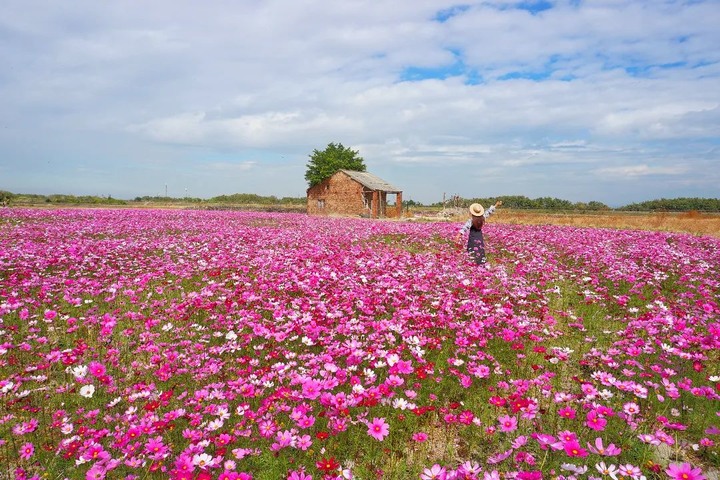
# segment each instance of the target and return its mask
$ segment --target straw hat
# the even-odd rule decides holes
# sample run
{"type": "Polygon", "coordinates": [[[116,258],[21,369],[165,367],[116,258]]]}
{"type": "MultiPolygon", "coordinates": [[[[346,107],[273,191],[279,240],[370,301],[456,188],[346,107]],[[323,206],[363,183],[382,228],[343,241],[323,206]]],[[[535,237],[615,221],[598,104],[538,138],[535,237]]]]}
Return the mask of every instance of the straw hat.
{"type": "Polygon", "coordinates": [[[469,208],[470,214],[474,216],[483,216],[484,212],[484,209],[482,205],[478,203],[473,203],[469,208]]]}

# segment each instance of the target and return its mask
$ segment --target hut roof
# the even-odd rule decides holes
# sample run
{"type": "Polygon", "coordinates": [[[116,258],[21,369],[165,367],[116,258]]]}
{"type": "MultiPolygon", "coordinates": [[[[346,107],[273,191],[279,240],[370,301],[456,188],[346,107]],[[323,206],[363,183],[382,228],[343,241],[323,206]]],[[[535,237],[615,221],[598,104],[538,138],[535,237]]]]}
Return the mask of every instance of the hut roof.
{"type": "Polygon", "coordinates": [[[391,193],[397,193],[403,191],[371,173],[341,169],[340,171],[346,174],[356,181],[369,189],[383,191],[391,193]]]}

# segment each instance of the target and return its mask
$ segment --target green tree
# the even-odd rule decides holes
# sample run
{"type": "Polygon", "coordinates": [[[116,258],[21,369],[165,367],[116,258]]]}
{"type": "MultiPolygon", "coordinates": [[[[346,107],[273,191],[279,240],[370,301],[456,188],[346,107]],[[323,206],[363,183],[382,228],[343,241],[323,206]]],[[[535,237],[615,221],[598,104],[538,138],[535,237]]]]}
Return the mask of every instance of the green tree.
{"type": "Polygon", "coordinates": [[[5,206],[9,205],[12,200],[13,200],[15,196],[12,192],[0,190],[0,206],[5,206]]]}
{"type": "Polygon", "coordinates": [[[329,143],[325,150],[321,151],[315,149],[310,157],[310,161],[308,162],[305,177],[310,187],[318,184],[328,178],[341,169],[364,172],[366,169],[363,158],[359,156],[357,151],[345,147],[340,143],[329,143]]]}

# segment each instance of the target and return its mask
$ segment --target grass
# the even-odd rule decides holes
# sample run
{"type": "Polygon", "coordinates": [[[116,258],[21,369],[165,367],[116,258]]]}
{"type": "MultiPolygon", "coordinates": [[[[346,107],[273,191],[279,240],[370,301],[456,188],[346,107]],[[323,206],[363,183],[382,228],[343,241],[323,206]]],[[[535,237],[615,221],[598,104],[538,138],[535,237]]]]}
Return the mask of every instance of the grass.
{"type": "Polygon", "coordinates": [[[538,213],[530,211],[513,210],[500,208],[489,221],[493,222],[526,225],[562,225],[589,228],[603,228],[679,232],[697,235],[708,235],[720,238],[720,214],[711,214],[694,211],[681,213],[627,213],[621,212],[590,214],[580,213],[538,213]]]}
{"type": "MultiPolygon", "coordinates": [[[[532,210],[521,210],[501,207],[496,210],[494,215],[489,218],[489,222],[524,225],[562,225],[589,228],[602,228],[677,232],[720,237],[720,213],[705,213],[697,211],[679,212],[618,212],[614,211],[584,212],[575,211],[559,212],[532,210]]],[[[459,222],[467,220],[468,216],[464,209],[448,211],[448,216],[443,217],[437,216],[441,209],[433,209],[429,208],[415,209],[408,212],[405,218],[425,222],[444,221],[459,222]]]]}

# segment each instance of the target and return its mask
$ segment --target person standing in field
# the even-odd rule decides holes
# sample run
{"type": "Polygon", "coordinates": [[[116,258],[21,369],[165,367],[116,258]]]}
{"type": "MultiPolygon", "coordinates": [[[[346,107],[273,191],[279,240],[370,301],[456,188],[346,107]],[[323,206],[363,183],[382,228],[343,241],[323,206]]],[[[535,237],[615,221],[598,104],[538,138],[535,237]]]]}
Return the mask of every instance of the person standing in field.
{"type": "Polygon", "coordinates": [[[469,208],[471,217],[462,227],[458,233],[457,237],[459,242],[467,234],[467,251],[475,263],[479,265],[486,263],[484,239],[482,229],[487,217],[494,213],[496,208],[502,205],[502,201],[498,201],[486,210],[478,203],[473,203],[469,208]]]}

